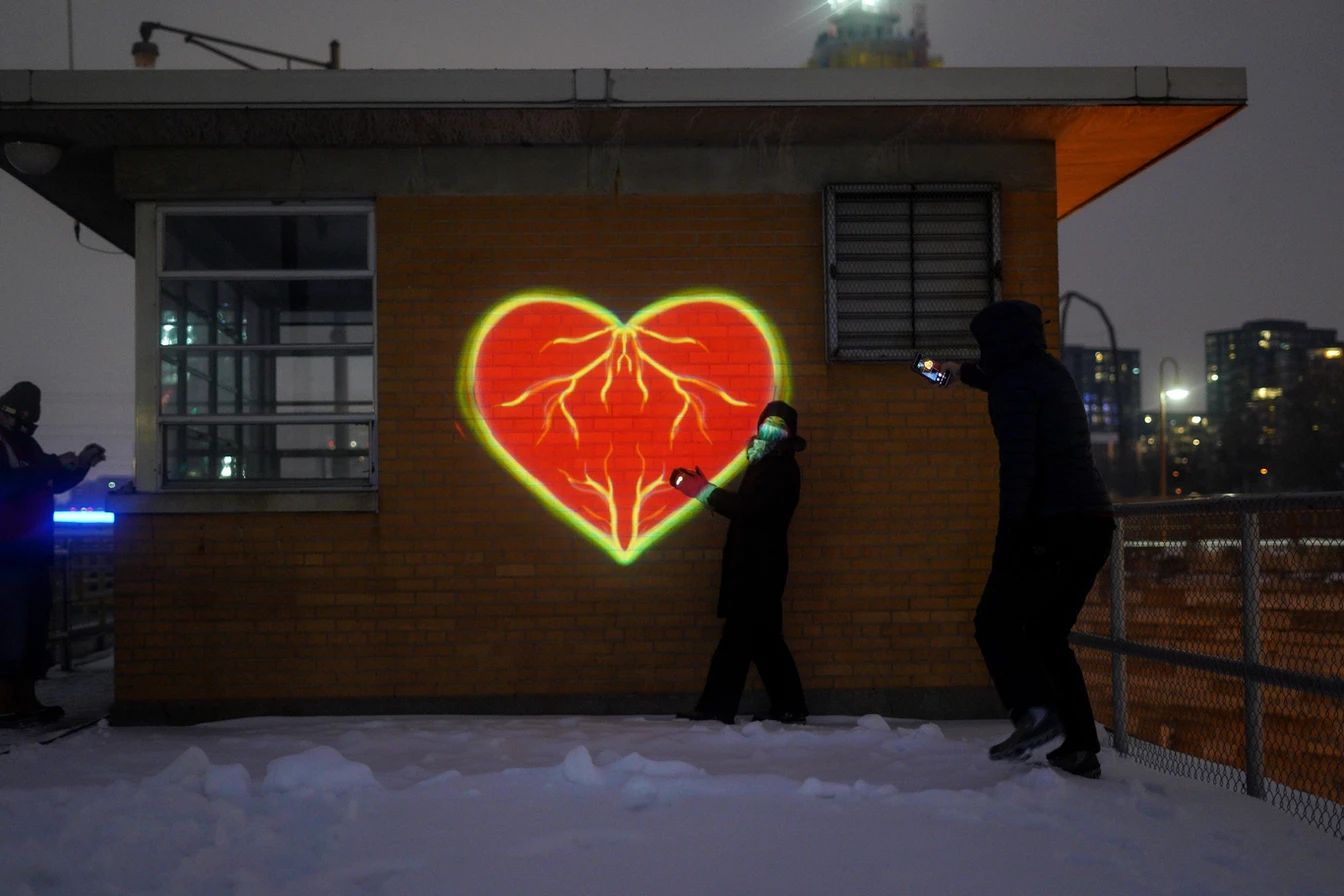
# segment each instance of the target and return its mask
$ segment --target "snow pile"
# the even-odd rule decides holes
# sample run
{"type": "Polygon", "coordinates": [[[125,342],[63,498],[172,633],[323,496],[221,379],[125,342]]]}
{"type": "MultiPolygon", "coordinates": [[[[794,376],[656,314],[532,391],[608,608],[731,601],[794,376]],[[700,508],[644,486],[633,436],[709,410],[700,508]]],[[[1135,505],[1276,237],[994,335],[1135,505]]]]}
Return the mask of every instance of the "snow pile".
{"type": "Polygon", "coordinates": [[[270,762],[261,789],[268,792],[286,793],[299,790],[322,791],[337,793],[356,788],[376,785],[371,768],[363,763],[349,761],[336,750],[328,746],[316,746],[297,755],[280,757],[270,762]]]}
{"type": "Polygon", "coordinates": [[[730,727],[647,719],[545,718],[252,719],[185,729],[96,729],[49,747],[20,747],[0,759],[0,894],[221,894],[322,896],[519,893],[651,894],[701,892],[784,894],[855,892],[1042,894],[1331,894],[1344,893],[1344,845],[1268,806],[1197,782],[1171,778],[1106,753],[1102,781],[1084,781],[1038,765],[988,762],[985,748],[1008,730],[1004,722],[923,724],[868,717],[820,719],[805,727],[755,723],[730,727]]]}
{"type": "Polygon", "coordinates": [[[889,723],[880,714],[868,714],[859,718],[856,723],[857,727],[867,730],[876,731],[891,731],[889,723]]]}

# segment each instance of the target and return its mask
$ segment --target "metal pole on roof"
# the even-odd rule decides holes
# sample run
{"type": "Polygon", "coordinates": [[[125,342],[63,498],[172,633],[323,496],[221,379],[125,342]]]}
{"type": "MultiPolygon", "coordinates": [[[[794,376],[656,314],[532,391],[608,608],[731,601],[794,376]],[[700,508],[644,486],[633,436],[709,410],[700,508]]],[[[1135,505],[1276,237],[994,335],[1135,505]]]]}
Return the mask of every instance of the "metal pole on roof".
{"type": "Polygon", "coordinates": [[[141,40],[134,45],[132,51],[137,68],[154,68],[158,54],[158,47],[151,40],[154,31],[164,31],[183,36],[185,42],[195,45],[246,68],[254,69],[258,67],[223,50],[220,46],[239,49],[284,60],[288,68],[297,63],[333,70],[339,68],[339,42],[333,40],[329,46],[330,58],[326,61],[318,60],[177,27],[157,22],[143,21],[139,25],[141,40]]]}

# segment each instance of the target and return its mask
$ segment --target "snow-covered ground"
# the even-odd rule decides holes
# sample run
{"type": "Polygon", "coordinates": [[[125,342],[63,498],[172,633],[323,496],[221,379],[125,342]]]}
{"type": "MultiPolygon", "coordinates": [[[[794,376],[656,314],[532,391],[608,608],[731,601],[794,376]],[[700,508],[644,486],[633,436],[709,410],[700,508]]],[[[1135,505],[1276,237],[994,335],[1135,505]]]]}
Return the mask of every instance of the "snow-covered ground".
{"type": "Polygon", "coordinates": [[[187,728],[93,728],[47,747],[23,743],[0,759],[0,894],[388,894],[879,894],[1217,894],[1344,894],[1344,843],[1266,805],[1204,784],[1165,775],[1106,754],[1100,782],[1071,778],[1046,767],[988,762],[985,747],[1008,731],[1005,722],[914,723],[868,718],[823,717],[810,726],[692,724],[657,718],[459,717],[252,719],[187,728]]]}

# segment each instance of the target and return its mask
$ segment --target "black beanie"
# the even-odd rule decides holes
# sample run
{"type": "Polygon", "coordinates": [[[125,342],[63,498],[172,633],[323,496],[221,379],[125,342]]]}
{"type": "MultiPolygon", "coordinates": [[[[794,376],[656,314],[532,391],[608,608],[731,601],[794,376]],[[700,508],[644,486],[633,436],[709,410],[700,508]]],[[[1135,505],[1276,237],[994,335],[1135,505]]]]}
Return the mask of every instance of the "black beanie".
{"type": "Polygon", "coordinates": [[[782,401],[771,401],[765,406],[758,419],[758,427],[768,417],[775,416],[784,420],[789,436],[795,436],[797,432],[798,415],[796,410],[788,404],[782,401]]]}
{"type": "Polygon", "coordinates": [[[35,423],[39,420],[41,395],[40,390],[35,384],[27,381],[20,381],[0,397],[0,408],[11,409],[17,414],[23,415],[30,421],[35,423]]]}

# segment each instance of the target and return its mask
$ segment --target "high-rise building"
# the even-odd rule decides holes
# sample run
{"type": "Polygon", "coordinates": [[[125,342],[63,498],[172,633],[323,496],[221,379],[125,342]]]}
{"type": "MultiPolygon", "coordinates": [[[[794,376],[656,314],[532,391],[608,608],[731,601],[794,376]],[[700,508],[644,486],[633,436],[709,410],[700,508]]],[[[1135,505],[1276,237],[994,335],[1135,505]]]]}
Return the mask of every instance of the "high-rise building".
{"type": "Polygon", "coordinates": [[[915,3],[912,28],[903,33],[899,26],[900,16],[891,9],[891,0],[827,0],[832,12],[825,31],[819,35],[807,64],[809,68],[875,68],[942,67],[942,57],[929,55],[929,42],[924,3],[915,3]]]}
{"type": "Polygon", "coordinates": [[[1338,345],[1336,329],[1312,329],[1300,321],[1264,319],[1245,322],[1239,329],[1206,332],[1206,371],[1208,412],[1216,419],[1242,411],[1249,402],[1273,402],[1302,382],[1305,377],[1310,350],[1338,345]]]}
{"type": "Polygon", "coordinates": [[[1092,436],[1093,453],[1103,477],[1113,492],[1124,496],[1142,493],[1134,459],[1139,429],[1140,401],[1140,351],[1133,349],[1118,349],[1118,365],[1109,347],[1065,345],[1061,353],[1061,360],[1072,376],[1082,398],[1092,436]]]}
{"type": "Polygon", "coordinates": [[[1131,437],[1137,430],[1129,424],[1137,419],[1140,407],[1140,351],[1135,349],[1118,349],[1119,365],[1112,361],[1110,347],[1066,345],[1062,348],[1061,359],[1078,386],[1095,440],[1098,434],[1119,434],[1123,431],[1131,437]]]}
{"type": "Polygon", "coordinates": [[[1320,422],[1313,419],[1313,407],[1321,401],[1320,383],[1310,381],[1313,368],[1328,369],[1327,362],[1339,346],[1335,329],[1310,328],[1302,321],[1264,319],[1245,322],[1239,329],[1206,333],[1206,376],[1209,413],[1218,424],[1217,442],[1220,488],[1237,491],[1272,491],[1282,489],[1323,488],[1304,453],[1320,422]]]}

